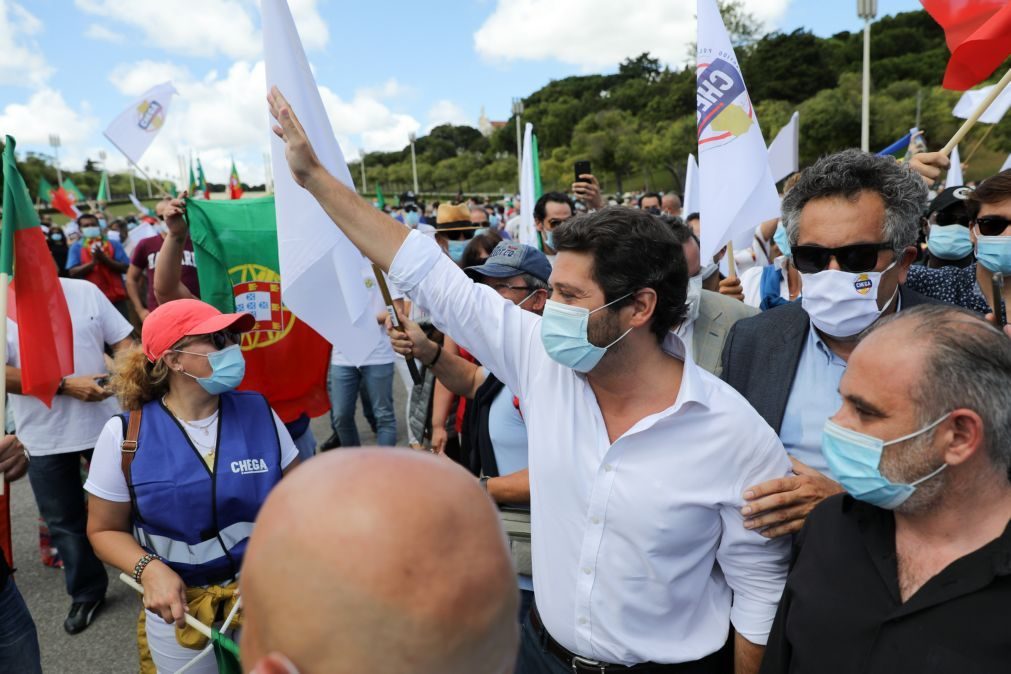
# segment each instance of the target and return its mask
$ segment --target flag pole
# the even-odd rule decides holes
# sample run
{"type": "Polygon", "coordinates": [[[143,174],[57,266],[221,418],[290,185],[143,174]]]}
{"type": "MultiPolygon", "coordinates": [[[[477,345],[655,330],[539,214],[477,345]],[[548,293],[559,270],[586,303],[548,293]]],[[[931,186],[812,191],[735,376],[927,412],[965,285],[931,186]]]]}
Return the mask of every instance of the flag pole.
{"type": "Polygon", "coordinates": [[[987,137],[991,132],[995,125],[989,125],[987,130],[979,139],[970,151],[968,155],[962,161],[967,163],[982,144],[987,137]]]}
{"type": "Polygon", "coordinates": [[[737,276],[736,264],[734,256],[734,250],[733,241],[728,241],[726,248],[726,257],[728,266],[729,278],[736,278],[737,276]]]}
{"type": "Polygon", "coordinates": [[[942,155],[949,156],[953,149],[966,135],[980,117],[1011,82],[1011,70],[1009,70],[985,97],[948,142],[941,151],[942,155]]]}
{"type": "MultiPolygon", "coordinates": [[[[393,326],[398,331],[404,333],[406,332],[401,323],[395,309],[390,291],[386,282],[385,277],[379,265],[373,264],[373,268],[377,282],[393,326]]],[[[418,369],[413,357],[407,356],[405,359],[413,381],[416,386],[422,384],[423,379],[418,369]]]]}

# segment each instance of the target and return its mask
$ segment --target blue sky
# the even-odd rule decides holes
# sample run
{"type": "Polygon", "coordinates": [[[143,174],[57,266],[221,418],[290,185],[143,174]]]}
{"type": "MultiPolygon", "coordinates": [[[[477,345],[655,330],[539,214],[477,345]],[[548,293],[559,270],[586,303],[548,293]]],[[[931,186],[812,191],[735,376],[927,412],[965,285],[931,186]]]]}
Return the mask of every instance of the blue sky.
{"type": "MultiPolygon", "coordinates": [[[[336,134],[348,158],[356,157],[361,146],[368,151],[399,149],[412,131],[422,135],[435,124],[446,122],[476,124],[483,105],[491,119],[508,118],[511,97],[529,94],[550,80],[581,73],[613,71],[621,59],[648,50],[670,63],[684,62],[687,44],[694,39],[695,0],[437,0],[425,4],[400,0],[289,0],[336,134]]],[[[211,181],[226,182],[232,156],[247,182],[262,181],[267,129],[264,107],[258,0],[0,0],[0,131],[17,137],[20,149],[48,152],[49,133],[62,135],[61,165],[74,170],[105,149],[110,169],[122,170],[126,163],[102,137],[101,130],[142,91],[170,78],[179,90],[164,129],[141,163],[164,177],[178,177],[178,155],[199,154],[211,181]]],[[[853,0],[744,0],[768,27],[788,31],[802,26],[820,35],[861,28],[853,0]]],[[[879,0],[879,16],[920,8],[917,0],[879,0]]]]}

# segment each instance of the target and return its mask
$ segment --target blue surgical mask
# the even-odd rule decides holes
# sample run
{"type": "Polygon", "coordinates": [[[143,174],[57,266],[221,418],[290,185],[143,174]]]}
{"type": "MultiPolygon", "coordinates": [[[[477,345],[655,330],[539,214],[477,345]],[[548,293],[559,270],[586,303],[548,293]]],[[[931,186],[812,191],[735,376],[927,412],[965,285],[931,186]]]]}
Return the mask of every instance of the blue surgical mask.
{"type": "Polygon", "coordinates": [[[489,219],[489,224],[493,227],[498,227],[501,221],[501,217],[497,214],[492,214],[489,219]]]}
{"type": "Polygon", "coordinates": [[[82,236],[87,239],[95,239],[101,237],[101,231],[100,227],[96,226],[88,226],[81,229],[82,236]]]}
{"type": "Polygon", "coordinates": [[[60,233],[54,233],[50,235],[50,237],[53,241],[62,241],[64,236],[60,233]]]}
{"type": "Polygon", "coordinates": [[[792,255],[791,247],[789,242],[789,238],[786,230],[781,221],[777,226],[773,236],[774,241],[783,255],[788,257],[792,255]]]}
{"type": "Polygon", "coordinates": [[[554,244],[553,231],[548,231],[544,233],[544,241],[546,246],[554,250],[554,244]]]}
{"type": "Polygon", "coordinates": [[[567,305],[550,300],[546,302],[541,323],[541,341],[548,355],[555,361],[580,373],[587,373],[597,365],[609,349],[631,332],[631,328],[607,346],[601,347],[592,344],[588,338],[588,324],[590,315],[630,296],[632,292],[592,311],[582,307],[567,305]]]}
{"type": "Polygon", "coordinates": [[[201,355],[207,357],[212,369],[212,374],[208,377],[200,378],[183,371],[184,374],[193,378],[211,395],[218,395],[233,390],[241,384],[245,374],[245,362],[239,345],[233,344],[219,351],[203,354],[186,351],[176,351],[180,353],[186,353],[192,355],[201,355]]]}
{"type": "Polygon", "coordinates": [[[969,228],[961,225],[942,225],[931,225],[927,243],[928,249],[934,257],[945,260],[960,260],[973,252],[973,246],[969,228]]]}
{"type": "Polygon", "coordinates": [[[991,272],[1007,274],[1011,273],[1011,236],[982,236],[977,231],[976,255],[978,262],[991,272]]]}
{"type": "Polygon", "coordinates": [[[479,228],[474,231],[474,236],[476,236],[485,234],[490,230],[486,227],[481,227],[483,228],[479,228]]]}
{"type": "Polygon", "coordinates": [[[450,240],[448,243],[448,253],[450,257],[454,262],[459,263],[461,262],[462,258],[468,242],[464,241],[450,240]]]}
{"type": "Polygon", "coordinates": [[[906,441],[929,431],[948,418],[948,413],[927,426],[915,432],[887,442],[869,435],[841,427],[830,419],[825,424],[822,440],[822,451],[832,475],[851,496],[884,509],[893,510],[910,498],[918,485],[936,476],[946,468],[948,464],[942,464],[938,469],[911,483],[894,483],[881,474],[879,467],[884,447],[906,441]]]}
{"type": "Polygon", "coordinates": [[[132,221],[127,223],[127,225],[128,231],[132,231],[137,228],[138,224],[135,222],[133,222],[132,221]]]}
{"type": "Polygon", "coordinates": [[[417,211],[409,211],[404,214],[404,219],[405,223],[412,228],[415,228],[420,222],[421,214],[417,211]]]}

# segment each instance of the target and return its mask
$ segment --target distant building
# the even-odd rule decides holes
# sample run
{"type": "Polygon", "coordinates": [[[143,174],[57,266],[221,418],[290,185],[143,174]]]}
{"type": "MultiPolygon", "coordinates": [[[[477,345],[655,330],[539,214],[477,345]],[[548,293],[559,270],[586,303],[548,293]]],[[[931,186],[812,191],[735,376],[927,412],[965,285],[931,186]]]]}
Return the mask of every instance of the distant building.
{"type": "Polygon", "coordinates": [[[483,136],[490,137],[494,131],[507,125],[508,121],[491,121],[487,116],[484,106],[481,107],[481,113],[478,122],[478,128],[483,136]]]}

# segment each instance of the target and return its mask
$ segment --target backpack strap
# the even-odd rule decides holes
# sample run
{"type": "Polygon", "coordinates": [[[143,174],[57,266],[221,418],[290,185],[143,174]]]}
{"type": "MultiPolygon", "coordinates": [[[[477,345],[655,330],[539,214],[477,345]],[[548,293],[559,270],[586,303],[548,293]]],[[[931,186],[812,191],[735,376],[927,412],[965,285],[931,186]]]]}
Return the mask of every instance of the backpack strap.
{"type": "Polygon", "coordinates": [[[130,474],[130,467],[136,455],[138,448],[138,439],[140,430],[142,415],[142,410],[138,409],[130,412],[129,419],[123,441],[121,447],[121,467],[128,486],[132,489],[130,474]]]}

